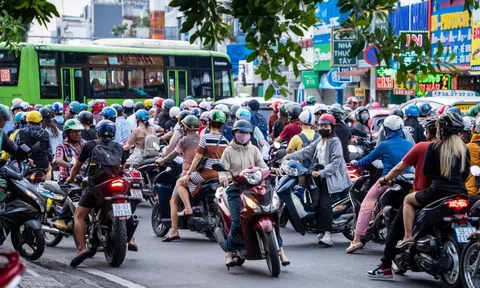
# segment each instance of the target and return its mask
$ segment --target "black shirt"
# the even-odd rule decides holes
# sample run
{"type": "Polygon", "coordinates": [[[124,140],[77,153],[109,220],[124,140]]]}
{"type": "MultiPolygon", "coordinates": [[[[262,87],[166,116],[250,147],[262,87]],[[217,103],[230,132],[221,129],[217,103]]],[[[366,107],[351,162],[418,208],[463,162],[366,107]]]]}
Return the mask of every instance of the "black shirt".
{"type": "Polygon", "coordinates": [[[155,124],[163,128],[165,127],[166,122],[170,120],[169,113],[168,111],[164,110],[158,115],[157,115],[154,122],[155,122],[155,124]]]}
{"type": "Polygon", "coordinates": [[[345,162],[348,163],[350,162],[348,146],[349,145],[349,141],[351,138],[351,134],[349,129],[343,121],[339,121],[337,120],[335,127],[335,133],[339,139],[342,145],[343,155],[345,162]]]}
{"type": "Polygon", "coordinates": [[[284,125],[282,119],[279,119],[275,121],[273,127],[273,139],[275,139],[279,137],[284,128],[284,125]]]}
{"type": "MultiPolygon", "coordinates": [[[[97,144],[95,141],[90,141],[85,144],[85,145],[80,154],[77,160],[80,162],[85,163],[91,157],[93,150],[97,144]]],[[[122,155],[122,164],[125,164],[126,160],[126,155],[123,148],[120,144],[116,143],[115,143],[114,147],[119,151],[120,155],[122,155]]]]}
{"type": "Polygon", "coordinates": [[[411,134],[416,143],[426,141],[425,131],[423,127],[416,118],[410,117],[405,120],[404,119],[404,124],[411,134]]]}
{"type": "Polygon", "coordinates": [[[163,128],[164,128],[164,132],[167,133],[171,131],[173,132],[173,129],[177,123],[177,120],[175,119],[171,119],[169,120],[165,123],[165,124],[163,128]]]}
{"type": "Polygon", "coordinates": [[[82,130],[81,134],[82,134],[81,136],[83,140],[88,142],[89,141],[96,140],[96,133],[95,129],[91,127],[87,130],[82,130]]]}

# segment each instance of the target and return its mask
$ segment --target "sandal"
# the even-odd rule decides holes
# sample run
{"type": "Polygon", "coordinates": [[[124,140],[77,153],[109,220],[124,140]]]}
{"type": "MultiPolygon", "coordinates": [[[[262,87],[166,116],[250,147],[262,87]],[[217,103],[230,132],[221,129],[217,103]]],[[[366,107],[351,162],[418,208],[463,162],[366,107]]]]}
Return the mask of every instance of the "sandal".
{"type": "Polygon", "coordinates": [[[78,255],[71,261],[70,266],[74,268],[75,268],[88,258],[91,258],[92,252],[91,250],[88,250],[78,255]]]}
{"type": "Polygon", "coordinates": [[[235,260],[234,262],[233,257],[230,262],[229,260],[227,263],[227,258],[226,256],[225,263],[225,264],[228,270],[230,270],[228,269],[236,266],[235,260]]]}
{"type": "Polygon", "coordinates": [[[350,246],[346,249],[346,253],[350,254],[358,250],[363,248],[364,244],[360,242],[360,243],[353,244],[355,243],[351,242],[350,246]]]}
{"type": "Polygon", "coordinates": [[[186,216],[190,216],[193,215],[193,211],[190,213],[186,213],[186,210],[184,210],[182,211],[177,213],[177,216],[182,217],[186,216]]]}
{"type": "Polygon", "coordinates": [[[175,241],[181,239],[180,236],[176,236],[170,237],[171,236],[167,236],[161,240],[163,241],[161,242],[170,242],[175,241]]]}
{"type": "Polygon", "coordinates": [[[405,250],[405,249],[410,247],[410,246],[414,245],[414,240],[412,239],[405,241],[400,241],[396,246],[397,249],[405,250]]]}

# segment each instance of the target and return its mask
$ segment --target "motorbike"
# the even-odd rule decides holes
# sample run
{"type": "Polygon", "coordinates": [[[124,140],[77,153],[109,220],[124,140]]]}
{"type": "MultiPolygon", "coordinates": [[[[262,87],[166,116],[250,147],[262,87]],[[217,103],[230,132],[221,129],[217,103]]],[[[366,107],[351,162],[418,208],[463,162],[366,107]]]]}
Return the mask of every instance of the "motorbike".
{"type": "Polygon", "coordinates": [[[124,174],[124,178],[131,184],[130,195],[136,198],[140,204],[143,200],[150,202],[149,203],[153,206],[156,201],[154,196],[151,195],[151,191],[150,187],[146,187],[145,185],[149,185],[151,184],[146,184],[145,179],[143,175],[139,169],[130,167],[125,170],[124,174]]]}
{"type": "MultiPolygon", "coordinates": [[[[204,234],[212,242],[216,241],[213,233],[219,218],[219,213],[214,202],[216,188],[219,186],[218,179],[212,179],[203,183],[198,192],[190,198],[192,206],[193,214],[179,217],[178,226],[179,229],[187,229],[204,234]]],[[[158,196],[158,201],[154,206],[152,212],[151,221],[153,230],[156,236],[161,237],[166,236],[171,227],[170,208],[170,200],[177,180],[182,170],[183,160],[180,156],[173,161],[165,165],[166,169],[157,176],[155,184],[155,191],[158,196]]],[[[184,207],[182,202],[178,211],[182,211],[184,207]]]]}
{"type": "MultiPolygon", "coordinates": [[[[280,264],[278,236],[280,227],[279,222],[280,200],[276,193],[265,183],[269,176],[271,170],[252,167],[242,171],[239,176],[232,178],[240,187],[244,206],[240,215],[243,238],[246,246],[246,250],[242,252],[238,251],[234,252],[234,262],[237,266],[241,266],[247,260],[259,260],[266,259],[267,265],[272,276],[277,278],[280,273],[280,264]]],[[[217,204],[222,219],[218,222],[215,231],[215,237],[223,250],[226,251],[226,239],[229,234],[232,221],[227,199],[226,189],[218,188],[216,194],[215,201],[217,204]]],[[[212,165],[213,169],[220,172],[228,172],[221,163],[216,163],[212,165]]]]}
{"type": "Polygon", "coordinates": [[[352,144],[348,145],[348,149],[350,154],[350,160],[359,160],[370,153],[374,148],[376,144],[375,141],[372,141],[362,137],[359,137],[356,144],[352,144]]]}
{"type": "Polygon", "coordinates": [[[141,187],[140,190],[142,194],[142,198],[149,202],[153,206],[155,205],[156,201],[154,187],[155,180],[157,175],[163,170],[160,166],[156,165],[155,162],[158,157],[153,157],[151,158],[147,158],[141,161],[135,166],[135,170],[139,172],[142,179],[141,187]]]}
{"type": "MultiPolygon", "coordinates": [[[[44,251],[45,247],[44,235],[41,229],[40,219],[44,211],[45,204],[43,199],[36,189],[25,177],[30,169],[30,165],[18,157],[18,160],[14,160],[5,165],[0,168],[0,173],[6,181],[7,188],[5,192],[7,196],[4,202],[0,204],[0,229],[3,233],[0,237],[0,245],[2,245],[10,233],[13,248],[18,251],[21,256],[29,260],[35,260],[41,257],[44,251]]],[[[29,155],[39,147],[39,144],[34,145],[31,150],[27,145],[24,144],[19,147],[19,154],[29,155]]]]}
{"type": "Polygon", "coordinates": [[[2,259],[2,263],[0,267],[0,287],[4,287],[11,288],[17,287],[21,281],[21,274],[25,271],[25,266],[21,262],[19,253],[15,251],[0,251],[0,256],[2,259]]]}
{"type": "Polygon", "coordinates": [[[446,287],[462,287],[461,266],[460,258],[463,244],[468,242],[468,238],[476,228],[469,226],[467,213],[468,211],[468,197],[465,195],[453,195],[438,200],[419,210],[416,214],[416,221],[413,230],[414,240],[414,244],[399,252],[394,259],[394,263],[398,270],[394,271],[397,274],[403,274],[408,270],[415,272],[423,271],[437,278],[441,278],[446,287]]]}

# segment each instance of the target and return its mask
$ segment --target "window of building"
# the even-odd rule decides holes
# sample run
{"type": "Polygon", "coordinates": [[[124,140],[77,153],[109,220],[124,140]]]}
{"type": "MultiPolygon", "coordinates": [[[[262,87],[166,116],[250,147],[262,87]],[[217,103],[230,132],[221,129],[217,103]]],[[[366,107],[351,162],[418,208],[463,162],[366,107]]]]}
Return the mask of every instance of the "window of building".
{"type": "Polygon", "coordinates": [[[102,98],[121,98],[125,97],[124,70],[117,68],[90,68],[89,74],[90,84],[91,97],[95,99],[102,98]]]}
{"type": "Polygon", "coordinates": [[[214,81],[215,96],[217,101],[226,97],[232,97],[231,93],[230,78],[228,71],[215,71],[215,83],[214,81]]]}
{"type": "Polygon", "coordinates": [[[41,98],[52,99],[61,99],[62,97],[60,90],[60,83],[59,78],[57,74],[56,63],[56,58],[54,53],[48,52],[39,52],[38,56],[39,58],[39,70],[40,78],[41,94],[41,98]]]}

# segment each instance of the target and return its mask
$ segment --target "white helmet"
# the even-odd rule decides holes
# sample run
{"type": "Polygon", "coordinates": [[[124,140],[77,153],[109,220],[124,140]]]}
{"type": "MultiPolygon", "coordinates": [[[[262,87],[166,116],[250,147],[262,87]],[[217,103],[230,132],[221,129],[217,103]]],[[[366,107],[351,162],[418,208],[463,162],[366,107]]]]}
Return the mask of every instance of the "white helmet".
{"type": "Polygon", "coordinates": [[[213,103],[205,100],[204,99],[201,103],[200,101],[199,108],[200,108],[204,110],[209,111],[212,109],[213,105],[213,103]]]}
{"type": "Polygon", "coordinates": [[[312,127],[315,123],[315,118],[312,112],[305,110],[306,111],[301,112],[299,116],[299,121],[304,124],[308,125],[312,125],[312,127]]]}
{"type": "Polygon", "coordinates": [[[12,101],[12,106],[15,105],[19,105],[24,101],[20,98],[14,98],[12,101]]]}
{"type": "Polygon", "coordinates": [[[29,109],[30,108],[30,104],[27,102],[24,102],[20,103],[20,105],[24,111],[29,109]]]}
{"type": "Polygon", "coordinates": [[[395,115],[391,115],[387,117],[386,117],[383,123],[384,127],[394,131],[400,129],[404,127],[404,123],[402,119],[399,116],[395,115]]]}
{"type": "Polygon", "coordinates": [[[473,118],[469,117],[470,116],[466,116],[461,119],[463,119],[464,129],[462,130],[467,131],[471,131],[472,129],[473,122],[473,118]]]}
{"type": "Polygon", "coordinates": [[[352,96],[347,99],[347,103],[358,103],[359,101],[357,97],[353,96],[352,96]]]}
{"type": "Polygon", "coordinates": [[[328,111],[328,107],[324,104],[322,103],[316,103],[314,106],[314,112],[312,113],[316,114],[320,112],[325,113],[328,111]]]}
{"type": "Polygon", "coordinates": [[[170,107],[169,114],[170,118],[177,118],[180,113],[180,108],[175,106],[171,108],[170,107]]]}
{"type": "Polygon", "coordinates": [[[183,104],[183,109],[186,110],[191,110],[195,108],[197,108],[198,105],[196,101],[191,99],[187,99],[189,100],[185,100],[182,104],[183,104]]]}
{"type": "Polygon", "coordinates": [[[133,108],[134,104],[133,100],[131,99],[127,99],[123,101],[122,106],[125,108],[133,108]]]}
{"type": "Polygon", "coordinates": [[[224,104],[218,104],[213,108],[219,110],[220,110],[226,114],[230,114],[230,109],[224,104]]]}
{"type": "Polygon", "coordinates": [[[206,111],[204,112],[200,115],[200,120],[207,121],[208,121],[210,113],[211,112],[206,111]]]}

